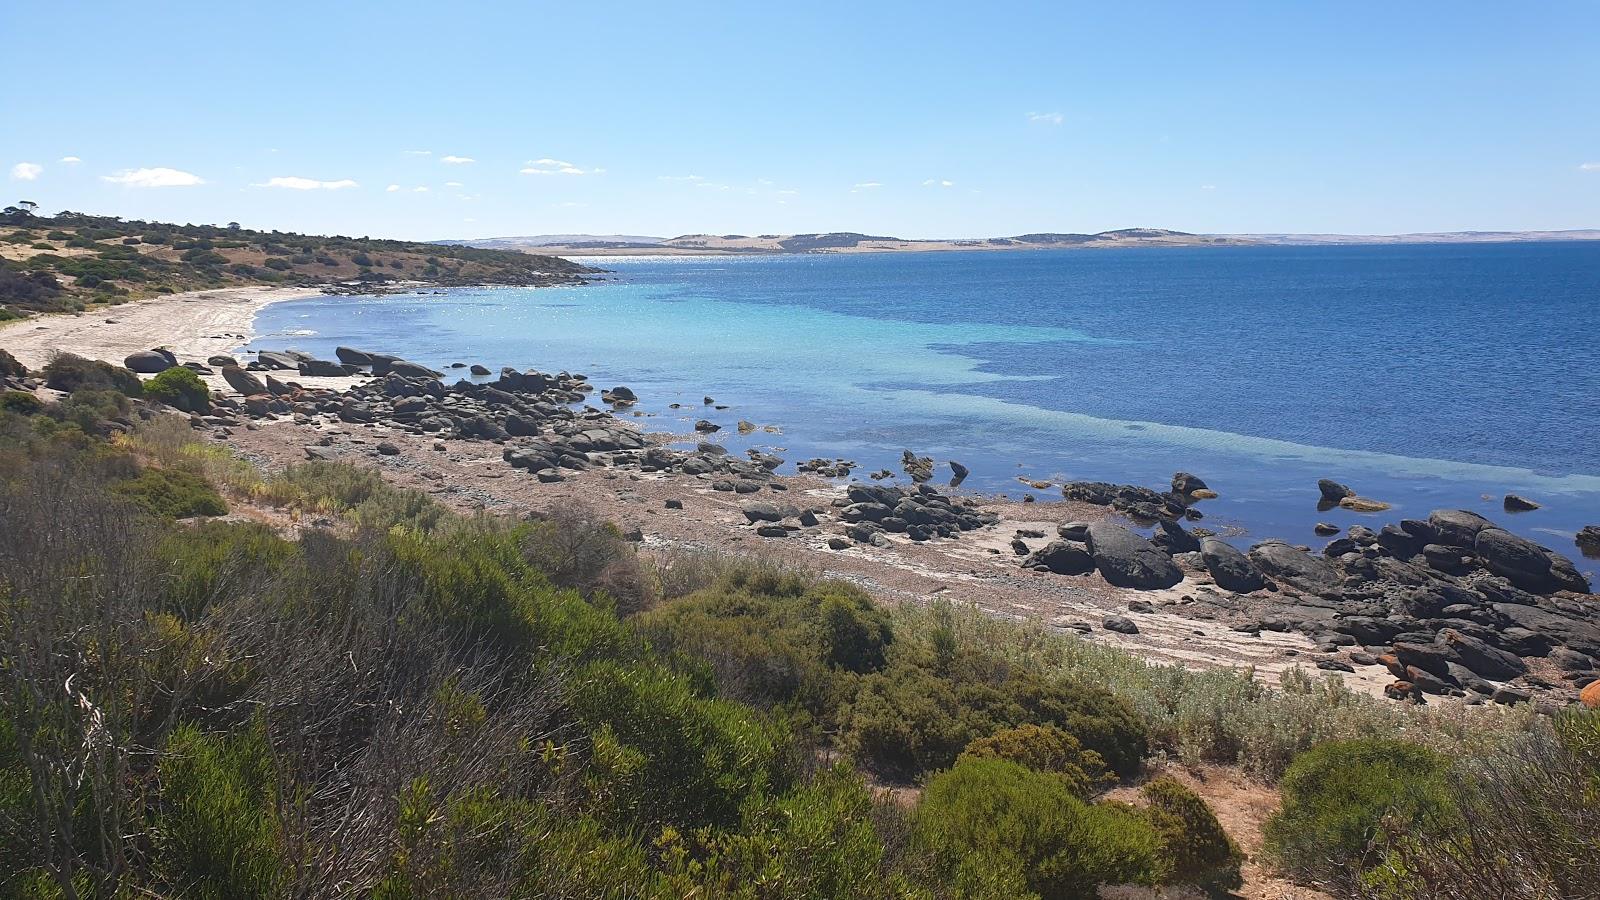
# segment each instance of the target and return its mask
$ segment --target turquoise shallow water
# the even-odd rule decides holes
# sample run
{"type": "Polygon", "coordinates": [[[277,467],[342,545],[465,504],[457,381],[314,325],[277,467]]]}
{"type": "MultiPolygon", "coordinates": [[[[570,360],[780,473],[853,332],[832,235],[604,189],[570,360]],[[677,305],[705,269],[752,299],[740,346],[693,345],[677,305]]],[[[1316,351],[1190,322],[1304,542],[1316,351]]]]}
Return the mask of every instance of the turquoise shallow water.
{"type": "Polygon", "coordinates": [[[784,433],[727,441],[781,446],[791,460],[817,455],[856,458],[866,470],[893,465],[903,447],[961,461],[973,469],[967,488],[1019,495],[1018,474],[1163,484],[1177,468],[1198,473],[1223,495],[1205,506],[1209,524],[1310,542],[1318,520],[1382,522],[1446,505],[1474,508],[1571,554],[1571,531],[1600,519],[1600,357],[1589,334],[1600,305],[1600,244],[1458,246],[1204,249],[596,260],[611,273],[598,285],[548,289],[487,288],[376,298],[327,297],[276,305],[261,314],[253,349],[294,347],[330,357],[336,343],[393,352],[440,367],[454,361],[582,371],[604,386],[625,383],[640,393],[647,426],[680,431],[702,414],[731,427],[738,418],[782,426],[784,433]],[[1397,508],[1377,516],[1315,511],[1315,480],[1333,476],[1397,508]],[[1545,502],[1545,509],[1511,518],[1498,509],[1506,490],[1545,502]],[[705,393],[732,407],[723,414],[701,409],[705,393]]]}

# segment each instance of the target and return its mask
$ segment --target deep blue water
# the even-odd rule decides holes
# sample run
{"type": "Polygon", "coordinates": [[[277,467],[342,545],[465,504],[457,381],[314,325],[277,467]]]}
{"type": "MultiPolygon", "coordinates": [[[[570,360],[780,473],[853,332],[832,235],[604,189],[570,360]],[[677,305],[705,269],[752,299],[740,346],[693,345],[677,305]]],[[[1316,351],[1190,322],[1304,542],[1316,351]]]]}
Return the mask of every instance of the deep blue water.
{"type": "Polygon", "coordinates": [[[850,457],[871,469],[893,464],[904,447],[970,465],[969,489],[1020,494],[1019,474],[1163,484],[1177,468],[1200,474],[1223,496],[1205,505],[1209,524],[1310,542],[1315,521],[1380,523],[1445,505],[1475,508],[1572,555],[1571,531],[1600,519],[1600,356],[1593,327],[1600,310],[1600,243],[1535,244],[1161,249],[594,260],[612,273],[599,285],[538,290],[495,288],[373,298],[330,297],[271,306],[259,319],[257,348],[293,346],[328,356],[338,342],[393,352],[439,366],[454,361],[582,371],[604,386],[624,382],[640,393],[652,427],[684,430],[707,393],[734,408],[708,417],[730,426],[739,418],[782,426],[784,433],[728,442],[782,446],[791,460],[817,455],[850,457]],[[1334,477],[1396,508],[1370,517],[1314,510],[1318,477],[1334,477]],[[1545,509],[1511,518],[1498,509],[1508,489],[1545,503],[1545,509]]]}

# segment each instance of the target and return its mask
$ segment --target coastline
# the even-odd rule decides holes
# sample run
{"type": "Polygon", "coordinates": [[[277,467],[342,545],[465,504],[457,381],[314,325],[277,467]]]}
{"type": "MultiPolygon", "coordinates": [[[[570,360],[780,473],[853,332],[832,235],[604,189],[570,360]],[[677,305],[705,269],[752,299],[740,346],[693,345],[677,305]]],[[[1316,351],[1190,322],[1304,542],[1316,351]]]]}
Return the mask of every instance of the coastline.
{"type": "Polygon", "coordinates": [[[253,340],[255,319],[261,310],[275,303],[317,296],[324,292],[319,288],[245,287],[216,289],[156,296],[124,304],[84,312],[41,315],[0,326],[0,345],[31,369],[43,368],[54,351],[66,352],[119,364],[131,352],[165,346],[181,358],[202,360],[214,354],[225,354],[253,340]]]}

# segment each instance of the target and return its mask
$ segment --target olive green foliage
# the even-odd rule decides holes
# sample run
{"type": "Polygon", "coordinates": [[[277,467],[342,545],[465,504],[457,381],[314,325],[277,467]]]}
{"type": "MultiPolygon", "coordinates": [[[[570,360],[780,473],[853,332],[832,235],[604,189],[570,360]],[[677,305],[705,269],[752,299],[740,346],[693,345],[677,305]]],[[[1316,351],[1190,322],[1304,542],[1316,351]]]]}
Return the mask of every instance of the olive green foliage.
{"type": "Polygon", "coordinates": [[[1210,890],[1231,890],[1242,886],[1240,867],[1244,856],[1223,828],[1212,811],[1200,797],[1180,782],[1170,777],[1160,777],[1142,786],[1141,793],[1147,802],[1144,813],[1161,838],[1163,859],[1167,881],[1194,885],[1210,890]]]}
{"type": "Polygon", "coordinates": [[[159,806],[153,811],[152,830],[161,866],[159,877],[188,896],[221,900],[236,898],[270,898],[282,895],[285,862],[277,813],[277,784],[266,736],[254,726],[228,735],[208,735],[191,725],[180,727],[168,739],[156,773],[162,787],[159,806]]]}
{"type": "Polygon", "coordinates": [[[1117,778],[1107,771],[1103,760],[1098,753],[1084,749],[1078,739],[1052,725],[1026,724],[1003,730],[968,743],[961,757],[996,758],[1017,763],[1032,770],[1054,774],[1064,779],[1076,795],[1087,798],[1114,784],[1117,778]]]}
{"type": "Polygon", "coordinates": [[[82,389],[114,390],[131,397],[139,397],[143,391],[143,386],[139,377],[128,369],[97,360],[91,360],[68,353],[55,353],[43,370],[46,385],[52,389],[70,392],[82,389]]]}
{"type": "Polygon", "coordinates": [[[267,482],[262,490],[262,498],[277,505],[346,516],[358,524],[376,528],[400,526],[428,531],[445,518],[446,509],[424,494],[400,490],[386,483],[377,471],[324,461],[312,461],[287,467],[280,475],[267,482]]]}
{"type": "Polygon", "coordinates": [[[917,840],[934,856],[945,861],[956,884],[995,877],[985,869],[1008,873],[1009,879],[1042,898],[1094,898],[1101,884],[1156,884],[1161,878],[1160,836],[1136,810],[1119,804],[1088,804],[1073,793],[1062,779],[1005,760],[989,758],[964,758],[954,768],[930,778],[915,815],[917,840]]]}
{"type": "Polygon", "coordinates": [[[1267,851],[1278,866],[1300,878],[1347,888],[1377,857],[1380,828],[1413,828],[1440,821],[1451,813],[1444,783],[1449,764],[1442,756],[1414,744],[1389,739],[1358,739],[1323,743],[1304,753],[1290,766],[1282,781],[1283,806],[1266,825],[1267,851]]]}
{"type": "Polygon", "coordinates": [[[114,493],[130,500],[153,515],[171,519],[199,516],[218,516],[226,514],[227,506],[215,489],[202,476],[178,469],[148,468],[132,478],[120,482],[111,487],[114,493]]]}
{"type": "Polygon", "coordinates": [[[145,398],[156,400],[187,412],[207,412],[210,407],[210,394],[205,384],[195,372],[179,365],[159,373],[145,383],[143,389],[145,398]]]}
{"type": "Polygon", "coordinates": [[[1592,898],[1600,891],[1600,817],[1600,711],[1571,708],[1553,717],[1552,729],[1532,732],[1511,749],[1479,760],[1464,760],[1452,769],[1447,788],[1449,804],[1439,815],[1406,823],[1386,822],[1383,858],[1364,873],[1356,895],[1375,900],[1540,900],[1547,897],[1592,898]]]}
{"type": "Polygon", "coordinates": [[[43,407],[43,403],[34,394],[23,391],[6,391],[0,393],[0,408],[23,415],[30,415],[38,413],[43,407]]]}

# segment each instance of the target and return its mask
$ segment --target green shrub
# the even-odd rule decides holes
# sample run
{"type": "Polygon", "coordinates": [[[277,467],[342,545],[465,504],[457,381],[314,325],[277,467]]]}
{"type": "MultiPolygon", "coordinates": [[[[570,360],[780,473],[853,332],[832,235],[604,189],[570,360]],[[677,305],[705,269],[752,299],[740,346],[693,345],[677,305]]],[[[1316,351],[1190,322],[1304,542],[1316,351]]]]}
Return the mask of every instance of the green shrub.
{"type": "Polygon", "coordinates": [[[143,384],[136,374],[125,368],[97,360],[91,360],[68,353],[55,353],[43,369],[46,385],[52,389],[69,392],[87,388],[93,390],[114,390],[131,397],[142,396],[143,384]]]}
{"type": "Polygon", "coordinates": [[[976,877],[962,870],[991,868],[1012,870],[1040,898],[1095,898],[1100,884],[1157,884],[1161,874],[1159,835],[1143,816],[1130,808],[1119,804],[1089,804],[1073,794],[1062,779],[1000,759],[965,758],[953,768],[930,779],[914,816],[916,838],[933,856],[947,861],[957,879],[976,877]]]}
{"type": "Polygon", "coordinates": [[[144,384],[144,394],[147,398],[159,401],[186,412],[201,413],[210,411],[210,394],[205,384],[195,372],[185,367],[177,366],[158,373],[144,384]]]}
{"type": "Polygon", "coordinates": [[[197,516],[218,516],[226,514],[227,508],[223,500],[206,480],[200,476],[177,469],[148,468],[132,479],[125,480],[113,486],[113,492],[132,501],[150,513],[163,518],[173,519],[197,516]]]}
{"type": "Polygon", "coordinates": [[[969,743],[961,757],[995,758],[1017,763],[1032,770],[1058,775],[1065,780],[1075,795],[1088,798],[1116,783],[1116,777],[1108,772],[1100,755],[1084,748],[1076,738],[1052,725],[1026,724],[1006,729],[969,743]]]}
{"type": "Polygon", "coordinates": [[[1180,782],[1170,777],[1160,777],[1141,787],[1141,793],[1148,802],[1144,813],[1162,839],[1162,858],[1166,871],[1166,881],[1194,885],[1213,891],[1238,889],[1242,884],[1240,867],[1244,857],[1204,801],[1180,782]]]}
{"type": "Polygon", "coordinates": [[[598,661],[576,675],[574,704],[593,741],[590,788],[609,819],[620,824],[673,825],[681,828],[733,825],[745,804],[784,790],[794,777],[784,728],[763,722],[749,709],[733,703],[696,696],[685,678],[650,665],[630,666],[598,661]]]}
{"type": "Polygon", "coordinates": [[[169,884],[184,896],[221,900],[236,898],[273,898],[281,895],[287,861],[283,858],[276,812],[273,766],[265,737],[256,727],[225,736],[209,736],[188,725],[173,732],[160,756],[159,775],[161,794],[155,825],[156,862],[169,884]]]}
{"type": "Polygon", "coordinates": [[[6,410],[23,415],[32,415],[38,413],[43,407],[43,403],[34,394],[23,391],[7,391],[0,394],[0,410],[6,410]]]}
{"type": "Polygon", "coordinates": [[[266,267],[274,270],[285,271],[292,268],[291,262],[287,259],[279,257],[272,257],[265,260],[263,264],[266,267]]]}
{"type": "Polygon", "coordinates": [[[1300,755],[1288,769],[1282,782],[1283,808],[1268,821],[1265,830],[1267,851],[1279,867],[1299,878],[1349,887],[1357,874],[1375,861],[1380,825],[1386,822],[1399,829],[1414,829],[1426,822],[1438,822],[1450,811],[1444,790],[1448,760],[1415,744],[1385,739],[1357,739],[1323,743],[1300,755]]]}
{"type": "Polygon", "coordinates": [[[821,598],[819,613],[823,659],[828,663],[852,672],[863,673],[879,670],[885,665],[885,650],[893,639],[886,615],[859,589],[835,582],[827,585],[821,598]]]}

